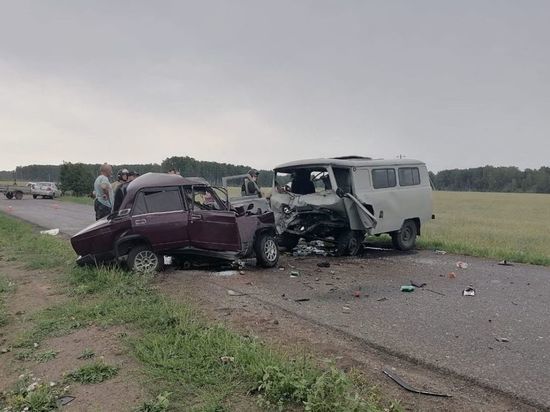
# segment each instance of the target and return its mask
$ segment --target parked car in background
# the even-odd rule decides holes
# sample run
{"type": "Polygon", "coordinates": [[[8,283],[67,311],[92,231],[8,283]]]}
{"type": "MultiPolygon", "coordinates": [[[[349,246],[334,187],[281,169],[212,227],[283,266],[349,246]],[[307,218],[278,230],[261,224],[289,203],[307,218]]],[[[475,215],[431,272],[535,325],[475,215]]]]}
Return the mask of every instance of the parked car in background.
{"type": "Polygon", "coordinates": [[[39,197],[53,199],[62,195],[62,193],[54,182],[39,182],[31,184],[31,193],[34,199],[36,199],[39,197]]]}
{"type": "Polygon", "coordinates": [[[279,259],[279,251],[275,236],[274,214],[267,208],[257,208],[254,203],[233,206],[228,200],[226,192],[223,197],[202,178],[185,178],[179,175],[148,173],[131,182],[118,212],[100,220],[71,237],[71,244],[78,255],[77,264],[81,265],[112,261],[126,264],[129,269],[141,272],[154,272],[163,266],[163,256],[171,256],[177,265],[184,266],[198,257],[232,260],[242,258],[255,257],[259,266],[274,267],[279,259]]]}
{"type": "Polygon", "coordinates": [[[318,239],[335,241],[337,255],[353,255],[357,254],[366,235],[390,234],[395,249],[404,250],[412,249],[424,223],[432,218],[432,192],[426,165],[421,161],[409,159],[374,159],[357,156],[337,157],[295,161],[277,166],[274,170],[274,180],[270,202],[274,213],[280,245],[288,249],[293,249],[301,238],[307,241],[318,239]]]}

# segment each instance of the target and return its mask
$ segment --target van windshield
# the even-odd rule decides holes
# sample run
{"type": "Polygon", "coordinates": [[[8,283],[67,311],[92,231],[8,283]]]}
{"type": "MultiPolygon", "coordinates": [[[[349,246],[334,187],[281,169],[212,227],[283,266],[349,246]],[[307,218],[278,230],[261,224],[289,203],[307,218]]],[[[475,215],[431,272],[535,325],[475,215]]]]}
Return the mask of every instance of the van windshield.
{"type": "Polygon", "coordinates": [[[305,195],[332,189],[329,173],[327,169],[322,167],[315,167],[313,168],[298,168],[275,171],[274,178],[274,188],[280,193],[289,192],[291,193],[305,195]]]}

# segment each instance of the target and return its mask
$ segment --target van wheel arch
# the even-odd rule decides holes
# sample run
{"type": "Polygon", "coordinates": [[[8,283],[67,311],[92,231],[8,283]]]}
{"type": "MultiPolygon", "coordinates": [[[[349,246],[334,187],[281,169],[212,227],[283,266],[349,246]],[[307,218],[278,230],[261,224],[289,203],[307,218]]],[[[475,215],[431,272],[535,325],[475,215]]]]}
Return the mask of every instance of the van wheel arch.
{"type": "Polygon", "coordinates": [[[420,235],[420,222],[418,218],[413,218],[409,219],[406,219],[399,230],[390,233],[392,239],[392,243],[394,248],[402,251],[406,251],[410,250],[414,248],[416,244],[416,237],[420,235]]]}

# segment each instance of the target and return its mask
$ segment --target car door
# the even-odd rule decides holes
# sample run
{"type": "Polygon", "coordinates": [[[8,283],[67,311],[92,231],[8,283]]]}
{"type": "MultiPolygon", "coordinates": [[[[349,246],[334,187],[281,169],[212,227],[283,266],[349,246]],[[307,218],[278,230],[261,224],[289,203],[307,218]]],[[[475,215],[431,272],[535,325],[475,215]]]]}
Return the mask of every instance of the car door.
{"type": "Polygon", "coordinates": [[[184,189],[185,197],[190,209],[188,229],[190,245],[201,249],[221,251],[240,251],[241,247],[241,242],[235,212],[228,210],[211,188],[206,186],[199,185],[184,189]]]}
{"type": "Polygon", "coordinates": [[[137,194],[132,210],[132,230],[134,234],[141,235],[149,241],[154,250],[163,250],[181,248],[189,246],[189,238],[187,228],[189,220],[188,212],[185,208],[179,187],[162,187],[160,188],[148,188],[141,191],[137,194]]]}

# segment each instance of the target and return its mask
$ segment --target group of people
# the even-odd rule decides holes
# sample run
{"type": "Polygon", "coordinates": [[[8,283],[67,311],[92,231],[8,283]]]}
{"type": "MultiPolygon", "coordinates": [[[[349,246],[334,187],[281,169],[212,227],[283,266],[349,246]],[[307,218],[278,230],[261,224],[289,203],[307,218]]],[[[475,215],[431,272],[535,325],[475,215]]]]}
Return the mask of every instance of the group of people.
{"type": "Polygon", "coordinates": [[[100,168],[100,173],[94,183],[94,195],[95,197],[94,206],[96,221],[119,210],[127,190],[128,184],[140,175],[138,172],[122,169],[118,171],[116,180],[112,184],[109,179],[112,175],[112,166],[105,162],[100,168]]]}
{"type": "MultiPolygon", "coordinates": [[[[118,211],[126,193],[128,184],[140,175],[136,172],[125,169],[118,170],[116,182],[111,183],[109,180],[113,173],[111,164],[105,163],[100,168],[100,173],[94,183],[94,191],[93,193],[95,198],[94,205],[96,220],[100,219],[118,211]]],[[[243,181],[241,188],[241,194],[244,196],[255,196],[262,197],[262,193],[257,181],[259,173],[256,169],[250,169],[243,181]]],[[[170,169],[168,174],[175,174],[180,175],[179,171],[175,169],[170,169]]]]}

